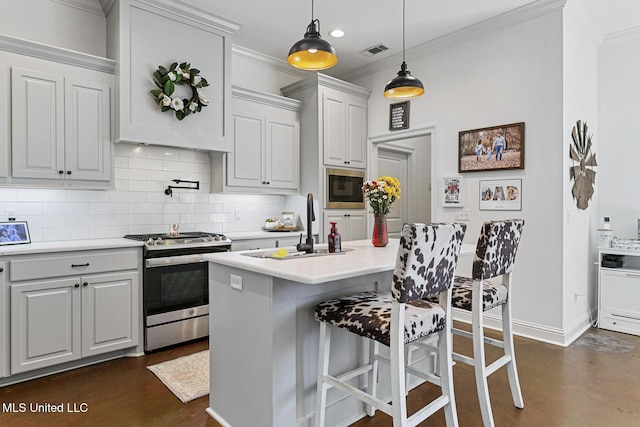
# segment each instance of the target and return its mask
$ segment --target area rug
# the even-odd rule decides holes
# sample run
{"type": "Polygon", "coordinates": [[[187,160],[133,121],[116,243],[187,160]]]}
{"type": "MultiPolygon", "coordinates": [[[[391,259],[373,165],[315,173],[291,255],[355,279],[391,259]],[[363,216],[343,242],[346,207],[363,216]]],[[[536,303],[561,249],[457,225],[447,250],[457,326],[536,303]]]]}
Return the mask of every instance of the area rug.
{"type": "Polygon", "coordinates": [[[166,387],[184,403],[209,394],[209,350],[204,351],[146,367],[152,372],[164,383],[166,387]]]}

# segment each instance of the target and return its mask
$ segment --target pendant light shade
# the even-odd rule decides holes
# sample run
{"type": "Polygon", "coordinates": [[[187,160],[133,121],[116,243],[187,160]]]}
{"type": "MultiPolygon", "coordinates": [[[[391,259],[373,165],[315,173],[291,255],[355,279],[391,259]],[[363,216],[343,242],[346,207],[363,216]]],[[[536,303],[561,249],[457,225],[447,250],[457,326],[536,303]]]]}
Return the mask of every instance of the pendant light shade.
{"type": "Polygon", "coordinates": [[[312,1],[312,18],[311,22],[308,26],[303,39],[298,41],[291,48],[287,60],[290,65],[296,68],[307,70],[321,70],[329,68],[337,64],[338,60],[334,47],[328,42],[322,39],[319,31],[320,24],[318,19],[313,19],[313,0],[312,1]]]}
{"type": "Polygon", "coordinates": [[[384,90],[384,96],[391,99],[407,99],[416,97],[422,95],[424,92],[424,87],[421,81],[417,78],[411,75],[410,71],[407,69],[407,65],[405,61],[405,4],[406,0],[403,0],[403,61],[401,65],[401,68],[396,77],[387,83],[384,90]]]}

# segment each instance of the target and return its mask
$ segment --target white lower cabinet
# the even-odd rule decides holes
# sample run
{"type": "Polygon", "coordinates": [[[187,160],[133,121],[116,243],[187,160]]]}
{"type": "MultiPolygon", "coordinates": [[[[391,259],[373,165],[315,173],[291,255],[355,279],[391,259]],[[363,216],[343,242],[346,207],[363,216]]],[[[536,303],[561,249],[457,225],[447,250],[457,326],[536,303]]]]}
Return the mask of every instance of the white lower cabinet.
{"type": "Polygon", "coordinates": [[[341,236],[343,243],[352,240],[361,240],[366,238],[366,210],[326,210],[324,213],[324,230],[331,230],[330,222],[336,222],[337,229],[341,236]]]}
{"type": "Polygon", "coordinates": [[[618,255],[623,262],[623,266],[616,268],[607,268],[600,266],[599,271],[598,326],[601,328],[640,336],[640,251],[613,249],[600,249],[600,263],[604,254],[618,255]]]}
{"type": "Polygon", "coordinates": [[[113,251],[88,251],[87,255],[77,254],[66,256],[56,255],[10,260],[10,319],[11,375],[135,346],[139,343],[139,249],[113,251]],[[48,274],[63,275],[67,270],[78,271],[78,275],[40,280],[21,281],[19,279],[48,274]],[[52,269],[43,268],[56,265],[52,269]],[[109,270],[103,274],[94,274],[109,270]]]}

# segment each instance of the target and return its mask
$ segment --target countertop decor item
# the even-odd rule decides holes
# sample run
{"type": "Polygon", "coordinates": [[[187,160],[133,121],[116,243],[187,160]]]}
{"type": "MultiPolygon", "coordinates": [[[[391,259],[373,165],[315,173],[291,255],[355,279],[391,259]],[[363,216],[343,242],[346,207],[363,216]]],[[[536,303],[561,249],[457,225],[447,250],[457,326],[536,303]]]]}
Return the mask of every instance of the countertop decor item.
{"type": "Polygon", "coordinates": [[[572,192],[573,197],[576,201],[578,209],[586,210],[589,202],[594,192],[596,172],[591,167],[598,166],[595,153],[591,153],[592,141],[592,135],[587,135],[588,127],[586,122],[582,123],[579,119],[573,128],[572,133],[573,144],[570,147],[570,158],[579,165],[570,166],[570,179],[574,181],[572,192]]]}
{"type": "Polygon", "coordinates": [[[31,241],[27,223],[26,221],[9,221],[7,222],[0,222],[0,245],[29,244],[31,241]]]}
{"type": "Polygon", "coordinates": [[[153,74],[153,79],[158,89],[151,90],[150,92],[156,99],[160,107],[162,112],[169,111],[175,111],[176,119],[181,120],[190,114],[200,112],[209,102],[206,97],[204,88],[209,85],[206,79],[200,75],[200,70],[191,67],[190,63],[184,62],[179,64],[175,61],[168,69],[161,65],[158,68],[153,74]],[[176,86],[186,85],[190,86],[192,92],[190,98],[182,99],[178,97],[172,97],[176,86]]]}
{"type": "Polygon", "coordinates": [[[399,197],[401,191],[398,179],[394,177],[382,176],[373,181],[367,181],[362,185],[362,190],[372,209],[374,214],[374,224],[372,238],[373,245],[377,247],[385,247],[388,243],[388,238],[386,216],[390,211],[391,206],[399,197]]]}

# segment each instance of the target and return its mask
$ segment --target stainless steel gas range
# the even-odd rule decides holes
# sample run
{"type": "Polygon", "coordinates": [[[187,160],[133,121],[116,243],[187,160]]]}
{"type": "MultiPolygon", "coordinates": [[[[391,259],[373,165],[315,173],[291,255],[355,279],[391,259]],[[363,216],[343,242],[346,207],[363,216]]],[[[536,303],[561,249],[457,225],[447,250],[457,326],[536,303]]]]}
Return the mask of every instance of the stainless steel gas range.
{"type": "Polygon", "coordinates": [[[155,234],[128,235],[124,238],[144,241],[143,256],[144,265],[143,280],[143,298],[145,351],[150,351],[192,340],[208,336],[209,325],[208,263],[203,259],[202,254],[231,250],[231,240],[224,235],[204,232],[183,232],[175,235],[155,234]]]}

